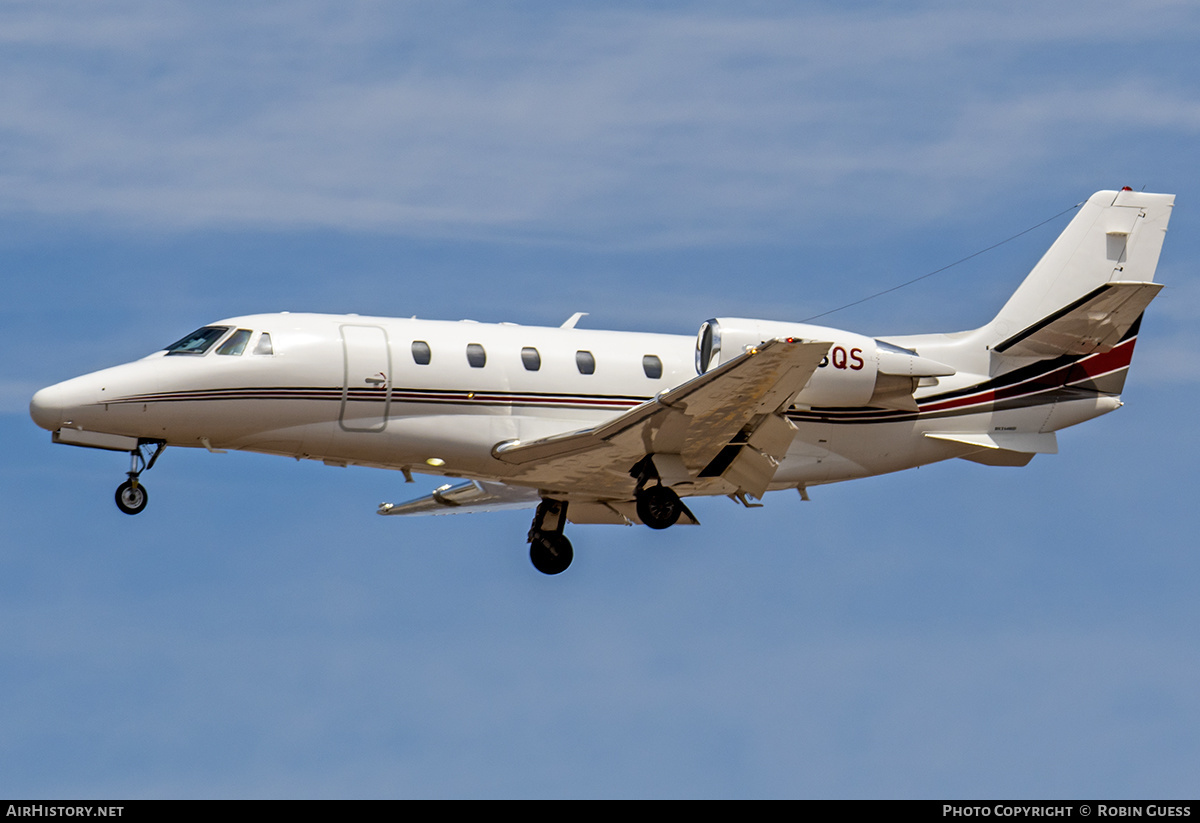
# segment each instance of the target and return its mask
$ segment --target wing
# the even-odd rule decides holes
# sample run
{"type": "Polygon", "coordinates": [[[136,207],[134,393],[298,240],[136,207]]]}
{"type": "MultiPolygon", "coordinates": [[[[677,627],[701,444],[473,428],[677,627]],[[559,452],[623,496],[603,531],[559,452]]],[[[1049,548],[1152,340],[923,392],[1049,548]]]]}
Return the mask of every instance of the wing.
{"type": "Polygon", "coordinates": [[[379,506],[377,513],[383,515],[413,515],[428,514],[433,515],[466,512],[529,508],[535,507],[542,499],[535,489],[513,487],[498,483],[472,480],[456,486],[448,484],[441,486],[425,497],[398,504],[384,503],[379,506]]]}
{"type": "Polygon", "coordinates": [[[1161,289],[1161,284],[1150,282],[1114,282],[1104,284],[1073,303],[995,346],[995,352],[1016,357],[1053,357],[1066,354],[1081,355],[1110,349],[1117,344],[1161,289]]]}
{"type": "Polygon", "coordinates": [[[495,458],[519,468],[510,480],[539,487],[544,495],[569,500],[607,501],[617,509],[632,498],[635,482],[630,470],[649,454],[662,481],[682,494],[745,493],[761,497],[797,431],[783,414],[823,359],[832,343],[786,339],[767,341],[711,371],[697,377],[598,426],[529,442],[505,441],[492,448],[495,458]]]}
{"type": "MultiPolygon", "coordinates": [[[[454,486],[446,483],[427,496],[399,504],[382,503],[376,512],[381,515],[436,515],[533,508],[537,506],[543,497],[535,489],[509,486],[499,483],[473,480],[454,486]]],[[[599,500],[573,497],[568,513],[568,519],[575,524],[610,524],[629,525],[640,522],[633,502],[599,500]]],[[[685,512],[678,522],[682,524],[697,524],[690,512],[685,512]]]]}
{"type": "MultiPolygon", "coordinates": [[[[505,441],[492,449],[497,458],[518,468],[511,480],[516,484],[471,480],[459,485],[443,485],[426,497],[399,504],[383,503],[377,511],[382,515],[445,514],[535,507],[545,495],[570,501],[568,516],[573,523],[640,523],[633,500],[634,480],[629,470],[649,454],[661,479],[682,493],[745,493],[761,497],[795,434],[795,427],[782,415],[812,375],[829,349],[829,342],[770,341],[599,426],[526,443],[505,441]]],[[[679,523],[697,522],[686,510],[679,523]]]]}

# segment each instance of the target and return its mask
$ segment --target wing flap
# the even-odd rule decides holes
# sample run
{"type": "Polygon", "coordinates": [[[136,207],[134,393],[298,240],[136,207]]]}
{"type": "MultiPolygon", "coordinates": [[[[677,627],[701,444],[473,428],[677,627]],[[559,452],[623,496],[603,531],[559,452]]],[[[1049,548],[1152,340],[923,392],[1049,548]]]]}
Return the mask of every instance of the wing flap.
{"type": "Polygon", "coordinates": [[[603,524],[632,525],[637,519],[632,520],[607,501],[570,501],[567,506],[567,517],[570,522],[577,524],[603,524]]]}
{"type": "Polygon", "coordinates": [[[1148,282],[1127,282],[1115,281],[1104,284],[1082,298],[995,346],[995,352],[1018,357],[1053,357],[1066,354],[1081,355],[1111,349],[1121,340],[1161,289],[1163,284],[1148,282]]]}
{"type": "MultiPolygon", "coordinates": [[[[622,516],[627,523],[641,525],[642,521],[636,512],[636,503],[632,501],[603,501],[605,505],[622,516]]],[[[675,525],[699,525],[699,521],[695,519],[694,515],[685,507],[675,525]]],[[[585,522],[575,520],[574,513],[569,511],[568,518],[575,522],[585,522]]]]}

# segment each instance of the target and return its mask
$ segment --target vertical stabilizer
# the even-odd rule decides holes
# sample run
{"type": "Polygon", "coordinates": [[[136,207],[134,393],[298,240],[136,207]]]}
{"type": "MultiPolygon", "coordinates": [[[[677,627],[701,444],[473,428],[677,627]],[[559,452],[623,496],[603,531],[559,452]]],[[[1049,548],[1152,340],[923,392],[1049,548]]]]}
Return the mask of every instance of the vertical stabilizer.
{"type": "MultiPolygon", "coordinates": [[[[1015,342],[1025,340],[1051,324],[1066,325],[1058,320],[1073,310],[1077,317],[1084,303],[1098,292],[1111,303],[1116,288],[1107,285],[1121,283],[1123,293],[1133,292],[1133,284],[1150,284],[1153,280],[1175,196],[1123,190],[1097,192],[1084,203],[1079,212],[988,326],[989,347],[998,352],[1010,347],[1009,355],[1029,355],[1033,352],[1013,348],[1015,342]]],[[[1147,303],[1157,288],[1144,287],[1140,290],[1147,303]]]]}

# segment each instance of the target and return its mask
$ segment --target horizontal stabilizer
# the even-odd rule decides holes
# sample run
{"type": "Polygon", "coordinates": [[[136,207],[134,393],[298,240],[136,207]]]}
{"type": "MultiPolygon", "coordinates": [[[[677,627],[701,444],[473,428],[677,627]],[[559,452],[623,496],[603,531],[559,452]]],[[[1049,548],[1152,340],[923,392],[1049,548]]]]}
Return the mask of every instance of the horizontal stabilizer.
{"type": "Polygon", "coordinates": [[[445,514],[513,509],[534,508],[542,499],[535,489],[511,487],[503,484],[477,481],[469,481],[455,486],[448,484],[440,487],[427,496],[400,504],[382,503],[376,513],[383,515],[404,515],[445,514]]]}
{"type": "Polygon", "coordinates": [[[1109,350],[1119,343],[1161,289],[1163,284],[1148,282],[1127,282],[1115,281],[1102,285],[1080,299],[996,345],[994,351],[1008,356],[1045,358],[1063,355],[1082,355],[1109,350]]]}

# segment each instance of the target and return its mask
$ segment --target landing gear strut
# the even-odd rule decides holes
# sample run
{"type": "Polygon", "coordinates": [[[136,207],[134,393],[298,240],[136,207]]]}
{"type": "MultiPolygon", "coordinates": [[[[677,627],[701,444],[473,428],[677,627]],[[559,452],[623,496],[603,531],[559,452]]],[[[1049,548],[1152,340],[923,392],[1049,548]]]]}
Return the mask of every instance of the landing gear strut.
{"type": "Polygon", "coordinates": [[[567,502],[549,499],[543,499],[537,508],[531,529],[528,535],[531,561],[536,569],[544,574],[551,575],[559,574],[567,569],[573,560],[573,547],[563,533],[566,522],[567,502]]]}
{"type": "Polygon", "coordinates": [[[139,443],[137,450],[131,452],[131,465],[127,480],[118,487],[115,494],[115,501],[118,508],[127,515],[135,515],[144,510],[148,502],[148,491],[139,481],[140,474],[152,467],[165,448],[163,441],[150,441],[145,443],[139,443]],[[153,447],[148,460],[142,450],[148,447],[153,447]]]}

